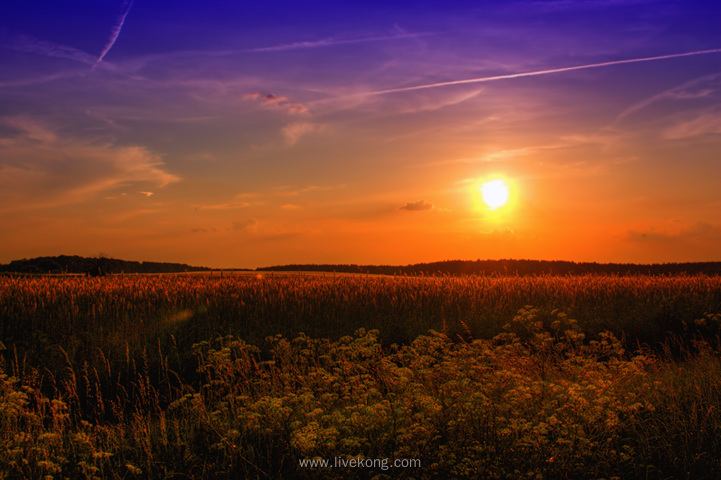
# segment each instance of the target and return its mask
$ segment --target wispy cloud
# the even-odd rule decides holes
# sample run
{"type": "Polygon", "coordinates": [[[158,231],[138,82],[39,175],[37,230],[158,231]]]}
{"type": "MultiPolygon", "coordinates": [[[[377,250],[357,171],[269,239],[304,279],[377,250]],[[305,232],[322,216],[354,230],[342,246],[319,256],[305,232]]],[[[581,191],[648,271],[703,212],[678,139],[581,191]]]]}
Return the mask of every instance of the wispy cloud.
{"type": "Polygon", "coordinates": [[[50,42],[26,35],[22,35],[17,37],[6,45],[6,48],[19,52],[45,56],[55,58],[66,59],[85,64],[92,65],[96,62],[96,58],[90,54],[77,48],[50,42]]]}
{"type": "MultiPolygon", "coordinates": [[[[70,46],[50,42],[26,35],[20,35],[11,39],[1,47],[21,53],[46,57],[68,60],[86,65],[93,65],[95,61],[95,57],[86,52],[70,46]]],[[[49,83],[55,81],[84,75],[87,72],[76,69],[47,74],[44,74],[36,76],[0,81],[0,88],[7,88],[24,87],[49,83]]]]}
{"type": "Polygon", "coordinates": [[[198,227],[196,228],[191,228],[191,232],[194,233],[207,233],[214,232],[217,230],[214,228],[209,229],[207,228],[202,227],[198,227]]]}
{"type": "Polygon", "coordinates": [[[685,120],[663,131],[662,136],[667,139],[672,140],[678,140],[709,133],[716,134],[721,134],[721,111],[718,109],[709,109],[692,118],[685,120]]]}
{"type": "Polygon", "coordinates": [[[316,194],[323,194],[328,192],[346,188],[347,184],[340,184],[336,185],[311,185],[300,188],[294,188],[288,185],[283,185],[275,187],[272,195],[279,197],[291,197],[304,196],[316,194]]]}
{"type": "Polygon", "coordinates": [[[228,203],[208,205],[195,205],[194,208],[196,211],[199,210],[233,210],[237,209],[246,208],[250,206],[250,204],[246,202],[236,202],[234,203],[228,203]]]}
{"type": "Polygon", "coordinates": [[[617,116],[616,123],[633,114],[659,102],[666,100],[675,100],[679,101],[706,98],[721,90],[721,74],[717,73],[697,78],[636,103],[617,116]]]}
{"type": "Polygon", "coordinates": [[[654,61],[706,54],[721,53],[721,49],[704,50],[665,55],[612,61],[551,69],[539,70],[534,71],[508,74],[442,82],[383,90],[362,93],[357,95],[378,95],[442,87],[457,85],[489,82],[517,78],[545,75],[585,69],[599,68],[616,65],[654,61]]]}
{"type": "Polygon", "coordinates": [[[7,146],[15,143],[15,140],[24,141],[33,141],[42,144],[55,143],[58,139],[57,134],[40,122],[26,116],[18,116],[14,117],[6,117],[1,120],[3,124],[19,132],[20,136],[13,138],[0,138],[0,147],[7,146]]]}
{"type": "Polygon", "coordinates": [[[577,10],[604,9],[615,6],[627,6],[637,4],[657,3],[657,0],[588,0],[584,1],[572,0],[544,0],[542,1],[533,1],[522,4],[526,8],[536,8],[542,10],[548,10],[552,11],[563,10],[577,10]]]}
{"type": "Polygon", "coordinates": [[[74,77],[78,74],[76,73],[72,72],[65,72],[49,75],[45,75],[37,77],[5,81],[0,81],[0,88],[5,88],[24,87],[36,85],[40,85],[62,79],[74,77]]]}
{"type": "Polygon", "coordinates": [[[432,34],[427,32],[419,33],[407,33],[400,30],[398,33],[387,35],[359,37],[357,38],[327,38],[318,40],[295,42],[264,47],[261,47],[245,50],[245,52],[279,52],[283,51],[331,47],[341,45],[374,42],[398,40],[409,38],[414,38],[432,34]]]}
{"type": "MultiPolygon", "coordinates": [[[[127,146],[81,140],[65,134],[60,135],[55,129],[29,117],[3,118],[3,123],[17,132],[13,135],[0,138],[0,199],[4,210],[37,208],[81,203],[96,198],[98,194],[116,192],[120,188],[132,185],[142,188],[148,186],[162,188],[180,179],[177,175],[168,172],[160,158],[143,147],[135,145],[127,146]]],[[[148,190],[141,190],[147,196],[148,190]]]]}
{"type": "Polygon", "coordinates": [[[255,218],[251,218],[245,220],[233,222],[232,227],[232,231],[237,231],[249,233],[256,233],[259,225],[259,221],[255,218]]]}
{"type": "Polygon", "coordinates": [[[303,137],[314,133],[318,133],[324,130],[324,126],[319,124],[308,122],[296,122],[285,126],[282,130],[283,135],[288,145],[294,145],[303,137]]]}
{"type": "Polygon", "coordinates": [[[284,110],[291,114],[296,114],[305,113],[308,109],[303,104],[290,102],[287,97],[280,96],[270,93],[265,94],[257,93],[243,94],[243,99],[257,102],[259,104],[267,108],[279,108],[284,110]]]}
{"type": "Polygon", "coordinates": [[[118,38],[125,22],[125,20],[133,5],[133,0],[126,0],[123,6],[125,9],[119,18],[117,23],[112,29],[110,38],[106,45],[94,63],[91,69],[95,69],[114,45],[118,38]]]}
{"type": "Polygon", "coordinates": [[[411,211],[419,211],[430,210],[434,208],[433,204],[425,202],[424,199],[416,202],[410,202],[399,208],[402,210],[411,211]]]}
{"type": "Polygon", "coordinates": [[[717,242],[721,241],[721,229],[717,226],[704,222],[697,222],[675,233],[665,232],[652,229],[642,232],[631,230],[627,233],[626,240],[634,242],[646,242],[661,243],[682,242],[692,240],[699,240],[717,242]]]}

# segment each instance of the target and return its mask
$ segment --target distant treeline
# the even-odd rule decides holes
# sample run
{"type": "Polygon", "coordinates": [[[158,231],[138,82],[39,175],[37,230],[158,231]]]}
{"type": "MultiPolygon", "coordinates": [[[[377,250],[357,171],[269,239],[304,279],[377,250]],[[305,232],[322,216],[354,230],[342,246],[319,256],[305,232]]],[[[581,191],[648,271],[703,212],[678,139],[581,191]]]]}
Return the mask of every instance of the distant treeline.
{"type": "Polygon", "coordinates": [[[50,257],[41,257],[30,259],[15,260],[5,265],[0,265],[0,272],[31,274],[83,274],[95,276],[123,273],[140,273],[144,274],[155,273],[172,273],[196,271],[206,271],[211,269],[204,267],[197,267],[175,263],[129,261],[103,257],[94,257],[90,258],[79,256],[70,256],[62,255],[50,257]]]}
{"type": "Polygon", "coordinates": [[[668,263],[654,264],[584,263],[565,261],[515,260],[480,260],[472,261],[451,260],[429,263],[422,263],[404,266],[339,264],[322,264],[286,265],[258,268],[259,271],[311,271],[397,275],[487,275],[494,276],[517,275],[563,275],[596,274],[619,275],[667,275],[694,274],[717,275],[721,274],[721,262],[668,263]]]}
{"type": "MultiPolygon", "coordinates": [[[[398,275],[450,275],[454,276],[469,275],[504,276],[509,275],[568,275],[591,274],[624,275],[669,275],[690,274],[721,275],[721,262],[666,263],[660,264],[579,263],[567,261],[509,260],[478,260],[474,261],[452,260],[403,266],[342,264],[296,264],[261,267],[255,271],[295,271],[398,275]]],[[[131,274],[175,273],[209,271],[214,269],[175,263],[130,261],[104,257],[61,256],[15,260],[5,265],[0,264],[0,273],[39,274],[83,274],[95,276],[124,273],[131,274]]]]}

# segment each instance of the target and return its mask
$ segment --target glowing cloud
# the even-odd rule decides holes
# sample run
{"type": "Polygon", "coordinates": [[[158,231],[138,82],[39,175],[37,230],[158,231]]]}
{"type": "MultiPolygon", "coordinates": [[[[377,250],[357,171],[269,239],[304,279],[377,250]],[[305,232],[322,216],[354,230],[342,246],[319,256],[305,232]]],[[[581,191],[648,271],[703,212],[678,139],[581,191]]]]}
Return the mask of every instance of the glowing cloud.
{"type": "Polygon", "coordinates": [[[129,185],[136,185],[142,189],[137,192],[148,197],[152,194],[145,186],[162,188],[181,179],[166,169],[160,157],[142,146],[94,142],[65,135],[59,135],[55,129],[29,117],[11,117],[2,119],[0,124],[17,132],[0,138],[0,212],[14,211],[74,204],[91,201],[100,196],[129,185]]]}

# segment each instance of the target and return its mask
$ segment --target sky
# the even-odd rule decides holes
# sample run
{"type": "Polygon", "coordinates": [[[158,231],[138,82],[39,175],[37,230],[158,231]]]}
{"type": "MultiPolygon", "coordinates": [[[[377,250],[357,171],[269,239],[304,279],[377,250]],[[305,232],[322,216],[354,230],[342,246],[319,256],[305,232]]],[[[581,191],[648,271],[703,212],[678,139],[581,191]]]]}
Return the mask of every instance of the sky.
{"type": "Polygon", "coordinates": [[[55,255],[107,256],[129,260],[178,262],[220,268],[312,263],[405,264],[456,259],[523,259],[649,263],[721,260],[721,2],[680,0],[340,1],[122,0],[2,0],[0,12],[0,261],[55,255]],[[508,203],[494,209],[482,202],[481,185],[501,179],[508,188],[508,203]]]}

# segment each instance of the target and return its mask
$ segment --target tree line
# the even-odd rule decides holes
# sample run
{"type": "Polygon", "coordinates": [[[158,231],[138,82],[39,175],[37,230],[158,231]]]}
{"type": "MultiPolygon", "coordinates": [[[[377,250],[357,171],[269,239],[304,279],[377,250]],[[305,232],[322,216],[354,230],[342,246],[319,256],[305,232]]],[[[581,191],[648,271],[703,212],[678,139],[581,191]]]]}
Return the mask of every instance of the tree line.
{"type": "Polygon", "coordinates": [[[474,261],[450,260],[401,266],[379,265],[335,264],[301,264],[283,265],[259,268],[260,271],[310,271],[367,274],[406,275],[478,275],[495,276],[518,275],[571,275],[594,274],[621,275],[671,275],[692,274],[721,275],[721,262],[696,262],[649,264],[583,262],[503,259],[505,260],[478,260],[474,261]]]}
{"type": "Polygon", "coordinates": [[[60,255],[56,256],[17,260],[12,261],[8,264],[0,265],[0,272],[27,274],[83,274],[93,276],[101,276],[110,274],[129,273],[147,274],[152,273],[175,273],[195,271],[206,271],[211,269],[204,267],[197,267],[176,263],[130,261],[110,258],[104,256],[90,257],[60,255]]]}
{"type": "MultiPolygon", "coordinates": [[[[695,262],[650,264],[553,261],[520,259],[480,260],[473,261],[453,260],[405,265],[311,264],[290,264],[256,268],[255,271],[294,271],[352,273],[358,274],[409,275],[449,275],[454,276],[473,275],[495,276],[526,275],[573,275],[594,274],[617,275],[677,275],[688,274],[721,275],[721,262],[695,262]]],[[[152,274],[209,271],[214,269],[178,263],[128,261],[101,256],[89,257],[61,255],[57,256],[17,260],[0,266],[0,273],[39,274],[81,274],[93,276],[126,273],[152,274]]]]}

